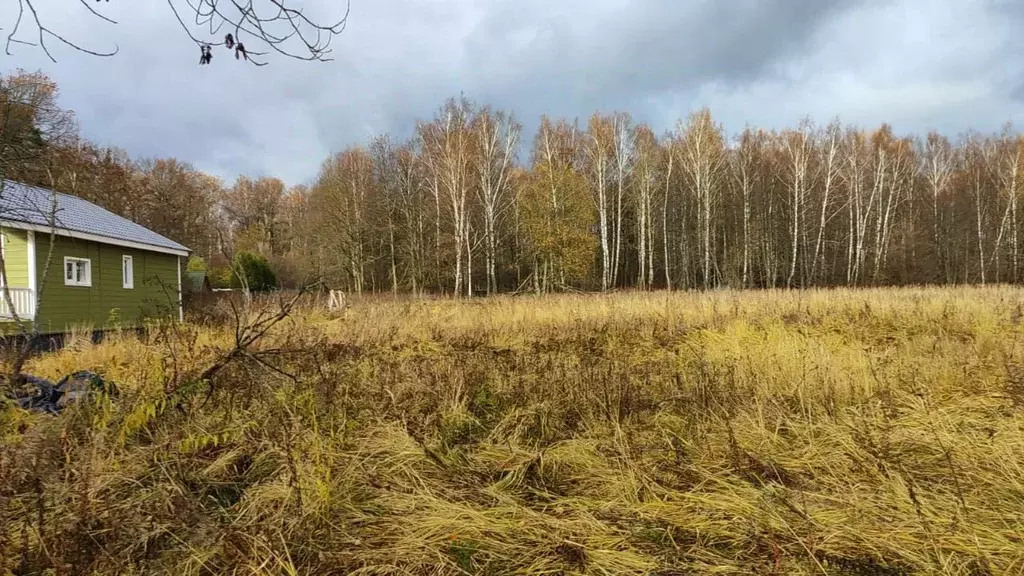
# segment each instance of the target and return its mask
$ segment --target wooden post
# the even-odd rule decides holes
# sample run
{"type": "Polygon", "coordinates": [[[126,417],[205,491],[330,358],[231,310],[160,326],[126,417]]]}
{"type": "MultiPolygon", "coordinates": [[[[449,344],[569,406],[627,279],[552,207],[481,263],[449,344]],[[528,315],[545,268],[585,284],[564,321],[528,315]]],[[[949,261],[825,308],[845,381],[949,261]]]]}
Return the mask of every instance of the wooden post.
{"type": "Polygon", "coordinates": [[[329,290],[328,310],[332,311],[339,310],[343,310],[346,308],[345,293],[339,290],[329,290]]]}

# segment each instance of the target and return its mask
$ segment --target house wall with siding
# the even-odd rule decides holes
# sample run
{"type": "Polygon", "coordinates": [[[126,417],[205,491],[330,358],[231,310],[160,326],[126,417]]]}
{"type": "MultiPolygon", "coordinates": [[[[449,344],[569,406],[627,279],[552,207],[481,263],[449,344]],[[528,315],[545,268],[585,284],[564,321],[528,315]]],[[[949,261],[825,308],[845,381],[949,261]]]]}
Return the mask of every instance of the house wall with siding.
{"type": "Polygon", "coordinates": [[[4,257],[8,285],[13,288],[29,288],[27,236],[27,231],[5,228],[2,228],[4,257]]]}
{"type": "Polygon", "coordinates": [[[36,258],[37,282],[41,291],[41,302],[35,319],[41,333],[65,332],[76,326],[88,326],[94,329],[141,326],[144,318],[159,316],[178,316],[178,256],[134,249],[64,237],[56,237],[49,269],[44,278],[44,270],[49,249],[49,237],[36,234],[36,258]],[[64,285],[64,256],[90,259],[92,281],[89,287],[64,285]],[[122,282],[122,258],[125,254],[133,257],[134,288],[124,288],[122,282]]]}

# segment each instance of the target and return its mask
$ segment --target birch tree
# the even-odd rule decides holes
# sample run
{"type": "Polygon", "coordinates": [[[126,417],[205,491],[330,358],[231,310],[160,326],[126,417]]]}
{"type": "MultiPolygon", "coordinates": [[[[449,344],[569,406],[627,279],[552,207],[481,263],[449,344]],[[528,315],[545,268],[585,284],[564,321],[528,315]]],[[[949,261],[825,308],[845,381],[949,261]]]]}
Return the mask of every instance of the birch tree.
{"type": "Polygon", "coordinates": [[[822,192],[818,217],[817,231],[811,265],[811,282],[816,283],[819,279],[819,275],[825,265],[824,242],[826,238],[826,227],[835,214],[833,211],[834,191],[838,182],[841,159],[840,155],[841,131],[838,121],[834,121],[824,128],[820,141],[819,162],[822,168],[822,192]]]}
{"type": "Polygon", "coordinates": [[[886,125],[884,132],[886,140],[881,145],[888,145],[889,168],[890,172],[887,177],[887,183],[880,198],[876,231],[875,253],[873,279],[877,283],[888,262],[889,247],[891,243],[893,229],[900,209],[909,200],[913,185],[913,176],[915,169],[912,143],[906,138],[894,138],[886,125]]]}
{"type": "Polygon", "coordinates": [[[951,281],[947,251],[944,240],[943,211],[947,202],[946,195],[951,184],[957,162],[954,149],[949,139],[935,132],[931,132],[925,138],[923,151],[919,156],[921,160],[921,173],[930,198],[931,216],[931,248],[935,258],[935,267],[940,279],[947,282],[951,281]]]}
{"type": "Polygon", "coordinates": [[[373,161],[368,152],[359,146],[345,150],[324,162],[318,178],[311,191],[310,205],[318,220],[316,232],[320,237],[319,241],[329,261],[323,271],[328,280],[345,282],[351,291],[361,294],[367,287],[367,266],[373,258],[368,253],[375,215],[371,211],[370,201],[373,197],[371,189],[373,185],[373,161]]]}
{"type": "Polygon", "coordinates": [[[612,208],[609,196],[610,181],[613,177],[613,159],[616,153],[616,142],[615,126],[612,122],[596,113],[589,121],[585,142],[583,146],[593,199],[597,212],[597,222],[601,253],[601,290],[605,291],[611,288],[614,281],[613,276],[614,224],[610,212],[612,208]]]}
{"type": "Polygon", "coordinates": [[[666,290],[672,290],[673,286],[670,252],[669,227],[669,204],[672,186],[676,153],[676,142],[669,136],[665,143],[665,148],[663,156],[664,174],[662,186],[662,224],[661,228],[662,246],[662,255],[666,290]]]}
{"type": "Polygon", "coordinates": [[[615,286],[618,282],[622,251],[623,223],[623,212],[625,193],[634,165],[636,130],[629,115],[624,113],[615,113],[611,119],[614,151],[613,156],[613,161],[616,190],[615,198],[614,243],[610,284],[615,286]]]}
{"type": "Polygon", "coordinates": [[[533,169],[526,177],[518,205],[533,271],[531,277],[536,293],[550,292],[553,287],[564,287],[585,281],[592,266],[596,243],[590,228],[594,221],[593,201],[588,201],[588,186],[586,177],[580,173],[580,137],[576,126],[564,121],[554,122],[543,116],[534,142],[532,156],[533,169]]]}
{"type": "Polygon", "coordinates": [[[847,152],[842,174],[846,183],[849,227],[846,284],[855,285],[860,281],[867,254],[866,242],[868,238],[869,224],[885,177],[888,161],[885,148],[871,145],[863,132],[852,129],[846,133],[844,148],[847,152]],[[871,185],[869,191],[868,181],[871,185]]]}
{"type": "Polygon", "coordinates": [[[406,142],[395,151],[396,161],[397,190],[399,198],[399,209],[404,230],[403,252],[407,263],[407,277],[413,294],[423,294],[429,275],[427,271],[427,223],[429,206],[424,168],[412,142],[406,142]]]}
{"type": "Polygon", "coordinates": [[[636,128],[635,145],[635,164],[633,184],[637,238],[637,261],[638,265],[637,286],[643,289],[650,288],[654,282],[654,216],[653,205],[655,193],[660,187],[662,177],[661,170],[663,152],[656,137],[649,127],[643,125],[636,128]]]}
{"type": "Polygon", "coordinates": [[[473,124],[476,134],[478,175],[479,179],[478,198],[483,211],[484,227],[483,239],[485,250],[485,265],[488,295],[498,292],[497,263],[500,228],[503,220],[514,202],[514,190],[510,183],[510,177],[514,169],[521,125],[509,114],[484,108],[476,117],[473,124]]]}
{"type": "Polygon", "coordinates": [[[991,200],[989,193],[991,176],[990,172],[993,153],[993,148],[990,142],[974,133],[968,133],[964,138],[962,161],[965,180],[973,210],[974,237],[978,270],[978,280],[980,284],[985,285],[987,279],[985,258],[986,232],[989,226],[989,212],[991,200]]]}
{"type": "Polygon", "coordinates": [[[400,169],[397,156],[390,138],[386,135],[375,137],[370,146],[370,151],[373,167],[373,177],[376,190],[383,205],[382,213],[386,222],[389,269],[389,274],[393,296],[397,295],[399,290],[398,256],[397,239],[400,235],[397,230],[401,206],[400,187],[400,169]]]}
{"type": "Polygon", "coordinates": [[[801,233],[802,217],[805,210],[805,200],[811,176],[810,172],[810,159],[813,145],[810,127],[809,123],[802,123],[797,130],[785,132],[782,137],[786,159],[785,170],[782,174],[789,190],[790,212],[790,247],[789,270],[786,282],[786,288],[793,287],[801,242],[801,233]]]}
{"type": "Polygon", "coordinates": [[[419,132],[423,147],[423,157],[432,179],[433,189],[439,212],[441,203],[445,204],[451,218],[453,231],[454,277],[454,294],[459,297],[465,289],[470,297],[471,283],[465,277],[465,270],[469,265],[470,231],[471,227],[469,202],[474,179],[473,168],[473,108],[471,103],[464,98],[459,100],[449,99],[430,124],[421,124],[419,132]]]}
{"type": "MultiPolygon", "coordinates": [[[[995,154],[996,158],[997,183],[1005,205],[996,241],[996,254],[999,254],[1004,241],[1009,245],[1010,273],[1010,280],[1015,283],[1019,281],[1020,262],[1019,248],[1018,197],[1021,185],[1022,156],[1024,158],[1024,137],[1014,133],[1011,126],[1007,125],[1000,136],[995,154]]],[[[1000,272],[997,259],[996,272],[998,276],[1000,272]]],[[[997,281],[1001,280],[997,275],[997,281]]]]}
{"type": "Polygon", "coordinates": [[[712,244],[712,221],[715,204],[721,191],[725,158],[724,139],[721,128],[714,123],[709,109],[705,108],[690,115],[685,124],[681,120],[677,126],[677,134],[680,144],[678,151],[680,158],[680,166],[686,175],[691,194],[695,198],[698,210],[698,223],[701,269],[701,281],[704,288],[708,289],[716,283],[714,276],[718,271],[712,244]]]}
{"type": "MultiPolygon", "coordinates": [[[[280,179],[266,177],[255,179],[242,176],[238,178],[234,184],[223,196],[223,206],[229,218],[240,232],[246,232],[255,244],[252,248],[269,257],[278,251],[278,223],[280,219],[286,186],[280,179]]],[[[190,167],[182,166],[182,178],[190,178],[192,173],[190,167]]],[[[154,209],[161,211],[166,210],[166,205],[162,203],[154,209]]],[[[170,193],[180,195],[182,186],[170,193]]]]}

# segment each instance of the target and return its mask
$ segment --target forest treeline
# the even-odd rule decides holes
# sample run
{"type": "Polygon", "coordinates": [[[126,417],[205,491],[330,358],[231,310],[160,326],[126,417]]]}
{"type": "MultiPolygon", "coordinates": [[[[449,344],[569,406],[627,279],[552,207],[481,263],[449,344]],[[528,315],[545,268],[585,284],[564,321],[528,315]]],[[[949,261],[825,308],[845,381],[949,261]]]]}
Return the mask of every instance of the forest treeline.
{"type": "Polygon", "coordinates": [[[280,179],[241,177],[228,184],[174,159],[134,159],[122,150],[94,145],[80,137],[71,113],[57,106],[57,86],[42,74],[19,72],[0,79],[0,174],[84,197],[186,245],[209,266],[214,283],[230,283],[227,263],[239,252],[264,255],[285,287],[321,278],[330,286],[351,291],[476,294],[517,291],[603,290],[625,288],[795,287],[1018,282],[1024,276],[1018,207],[1024,140],[1009,124],[999,133],[896,135],[888,124],[869,131],[834,121],[821,127],[807,121],[780,132],[749,127],[730,136],[705,108],[688,114],[668,133],[658,134],[626,113],[595,114],[584,122],[544,117],[531,141],[513,114],[464,99],[450,99],[430,118],[418,122],[407,141],[381,136],[328,157],[310,184],[288,187],[280,179]]]}

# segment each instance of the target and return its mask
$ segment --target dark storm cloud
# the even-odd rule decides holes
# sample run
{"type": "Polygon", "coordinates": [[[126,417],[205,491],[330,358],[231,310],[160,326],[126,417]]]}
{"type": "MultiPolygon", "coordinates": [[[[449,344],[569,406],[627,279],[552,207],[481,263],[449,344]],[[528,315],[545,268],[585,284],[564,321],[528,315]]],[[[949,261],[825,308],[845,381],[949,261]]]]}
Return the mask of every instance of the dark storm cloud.
{"type": "Polygon", "coordinates": [[[738,0],[687,2],[660,0],[598,4],[572,0],[551,8],[549,2],[498,1],[466,40],[475,90],[487,100],[500,102],[533,120],[543,113],[585,117],[595,110],[628,109],[639,119],[649,120],[652,112],[646,102],[666,94],[690,93],[708,81],[737,86],[772,76],[774,65],[805,51],[824,21],[838,17],[851,6],[862,3],[858,0],[824,2],[817,0],[738,0]]]}
{"type": "MultiPolygon", "coordinates": [[[[121,24],[103,25],[66,0],[35,0],[54,28],[93,49],[121,48],[116,58],[99,59],[56,48],[57,64],[49,63],[38,50],[19,45],[11,58],[0,54],[0,69],[41,68],[61,84],[63,104],[77,111],[85,135],[101,143],[124,147],[137,156],[175,156],[230,180],[241,173],[277,175],[294,184],[313,177],[325,155],[384,132],[407,137],[416,119],[429,119],[447,97],[459,95],[514,111],[530,131],[541,114],[584,119],[595,111],[626,110],[661,132],[695,107],[706,105],[733,131],[748,122],[769,127],[787,126],[806,114],[821,122],[839,114],[844,121],[867,124],[889,121],[901,130],[939,129],[955,133],[970,126],[988,130],[1023,113],[1019,29],[1024,20],[1024,3],[1015,1],[825,0],[354,0],[348,30],[334,41],[334,63],[306,63],[275,58],[265,69],[239,64],[224,51],[216,52],[212,67],[198,67],[198,50],[187,40],[164,2],[112,1],[101,6],[121,24]]],[[[338,1],[303,0],[303,5],[322,14],[337,14],[338,1]]],[[[0,25],[9,25],[4,6],[0,6],[0,25]]]]}

